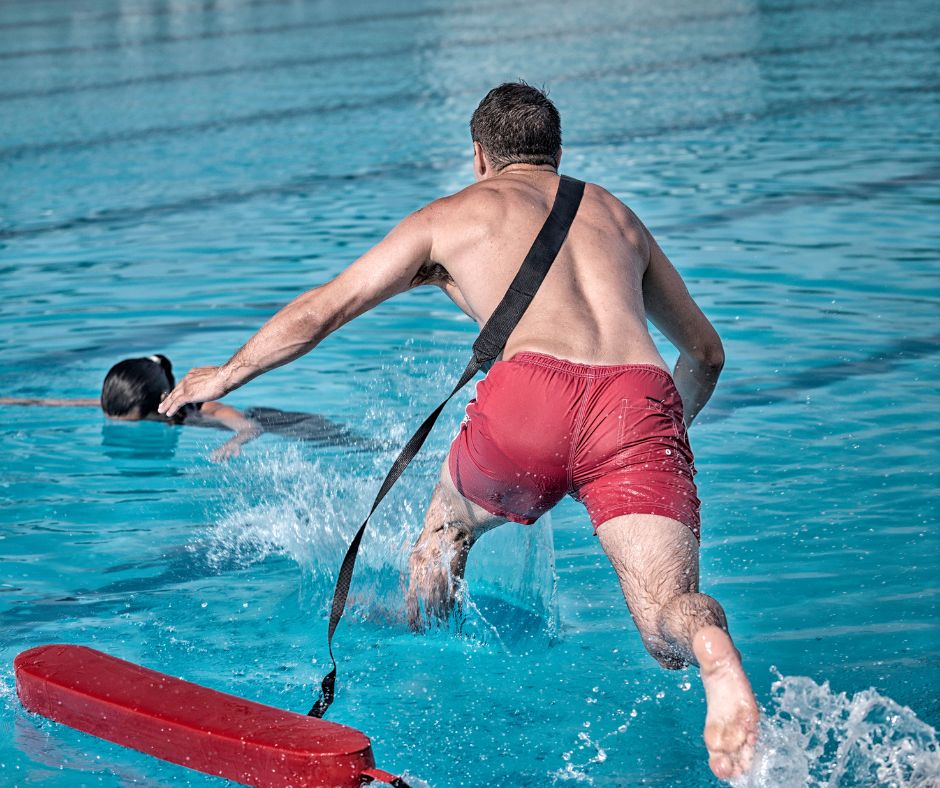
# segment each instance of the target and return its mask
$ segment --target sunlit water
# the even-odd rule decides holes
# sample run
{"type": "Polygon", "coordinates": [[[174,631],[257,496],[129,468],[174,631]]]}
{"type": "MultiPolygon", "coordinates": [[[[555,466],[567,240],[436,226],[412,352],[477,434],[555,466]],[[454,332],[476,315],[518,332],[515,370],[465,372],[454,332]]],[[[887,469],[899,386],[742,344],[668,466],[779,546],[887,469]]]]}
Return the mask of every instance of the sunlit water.
{"type": "MultiPolygon", "coordinates": [[[[122,357],[164,351],[179,366],[221,362],[286,299],[336,273],[408,211],[471,180],[466,121],[485,89],[518,75],[549,87],[564,116],[566,173],[601,182],[633,206],[661,241],[724,338],[729,362],[714,400],[693,430],[703,508],[703,588],[722,600],[764,709],[761,759],[746,785],[929,786],[940,782],[937,489],[940,327],[938,93],[940,6],[925,0],[650,3],[371,2],[10,0],[0,5],[0,395],[92,396],[109,366],[122,357]]],[[[92,411],[0,408],[0,783],[19,785],[212,785],[220,782],[33,718],[15,700],[11,661],[20,650],[49,641],[79,642],[226,691],[304,712],[326,667],[326,610],[339,559],[397,446],[443,395],[464,363],[474,328],[437,292],[402,295],[331,338],[309,357],[232,395],[232,403],[320,413],[378,445],[356,451],[265,436],[225,468],[206,460],[221,434],[152,424],[108,424],[92,411]]],[[[426,450],[373,522],[353,587],[353,609],[337,636],[342,685],[330,717],[368,732],[380,764],[429,785],[715,785],[700,737],[705,706],[695,671],[663,672],[644,652],[583,511],[569,500],[532,529],[511,525],[484,537],[471,561],[464,619],[423,637],[402,625],[402,574],[440,463],[461,415],[461,403],[449,408],[426,450]]]]}

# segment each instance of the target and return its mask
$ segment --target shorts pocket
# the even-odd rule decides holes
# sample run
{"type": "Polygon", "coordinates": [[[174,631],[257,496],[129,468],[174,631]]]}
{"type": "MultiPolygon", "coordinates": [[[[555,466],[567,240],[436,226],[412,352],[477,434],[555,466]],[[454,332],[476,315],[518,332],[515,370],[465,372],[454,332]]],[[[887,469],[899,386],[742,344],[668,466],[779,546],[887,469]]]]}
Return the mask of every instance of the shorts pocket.
{"type": "Polygon", "coordinates": [[[617,451],[618,464],[623,466],[658,456],[670,457],[677,447],[677,443],[682,440],[681,435],[682,424],[673,410],[663,403],[650,397],[639,399],[624,399],[621,404],[619,416],[617,451]]]}

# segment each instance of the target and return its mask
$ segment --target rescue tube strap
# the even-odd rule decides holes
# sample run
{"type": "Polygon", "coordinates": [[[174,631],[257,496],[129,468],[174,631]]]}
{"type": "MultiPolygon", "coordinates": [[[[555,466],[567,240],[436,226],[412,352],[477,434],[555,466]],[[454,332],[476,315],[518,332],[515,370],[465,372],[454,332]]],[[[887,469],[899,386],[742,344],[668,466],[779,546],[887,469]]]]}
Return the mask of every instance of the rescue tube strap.
{"type": "Polygon", "coordinates": [[[371,768],[362,772],[359,777],[361,785],[367,785],[373,782],[381,782],[389,784],[394,788],[410,788],[406,782],[401,778],[383,770],[376,768],[371,768]]]}
{"type": "Polygon", "coordinates": [[[357,531],[344,556],[334,590],[328,632],[328,647],[332,668],[322,681],[319,697],[309,712],[309,716],[322,718],[334,699],[337,667],[332,650],[333,635],[344,612],[360,543],[372,515],[423,445],[443,409],[456,393],[466,385],[480,369],[500,356],[511,334],[527,309],[563,245],[582,199],[585,183],[567,176],[561,176],[553,206],[508,290],[484,326],[473,345],[473,356],[451,393],[425,420],[399,453],[381,486],[369,512],[357,531]]]}

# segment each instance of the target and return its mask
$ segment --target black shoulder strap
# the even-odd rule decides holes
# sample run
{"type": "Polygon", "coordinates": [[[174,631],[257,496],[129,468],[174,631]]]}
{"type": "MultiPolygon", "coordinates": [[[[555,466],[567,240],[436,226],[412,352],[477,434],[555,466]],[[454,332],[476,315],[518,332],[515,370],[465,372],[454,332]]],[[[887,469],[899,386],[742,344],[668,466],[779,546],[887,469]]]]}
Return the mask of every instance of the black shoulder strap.
{"type": "Polygon", "coordinates": [[[333,596],[328,632],[328,647],[333,669],[322,680],[320,695],[307,715],[322,718],[335,697],[336,663],[332,651],[333,636],[344,611],[360,543],[369,520],[381,502],[421,448],[445,406],[456,393],[473,378],[483,365],[498,358],[511,334],[531,302],[566,238],[583,196],[584,183],[562,175],[553,207],[507,292],[481,331],[473,346],[473,357],[450,394],[425,420],[399,453],[381,486],[369,512],[356,533],[342,561],[333,596]]]}

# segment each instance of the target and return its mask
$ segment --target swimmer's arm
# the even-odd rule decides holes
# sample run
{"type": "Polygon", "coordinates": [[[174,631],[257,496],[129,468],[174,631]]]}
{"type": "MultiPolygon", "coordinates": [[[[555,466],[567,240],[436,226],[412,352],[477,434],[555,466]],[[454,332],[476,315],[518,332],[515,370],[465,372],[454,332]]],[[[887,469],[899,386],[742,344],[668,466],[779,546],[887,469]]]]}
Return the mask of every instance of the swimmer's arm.
{"type": "Polygon", "coordinates": [[[239,455],[242,446],[260,436],[263,432],[262,428],[255,422],[233,407],[216,402],[208,402],[202,405],[199,413],[235,432],[234,436],[212,452],[212,460],[220,461],[239,455]]]}
{"type": "Polygon", "coordinates": [[[646,231],[650,252],[648,266],[643,279],[643,294],[647,315],[653,323],[680,352],[673,374],[674,380],[683,402],[685,425],[690,425],[709,399],[713,392],[724,363],[724,350],[718,333],[691,297],[681,277],[651,235],[646,231]]]}
{"type": "Polygon", "coordinates": [[[100,407],[100,400],[91,398],[77,399],[30,398],[22,398],[0,397],[0,405],[36,406],[59,407],[100,407]]]}
{"type": "Polygon", "coordinates": [[[379,243],[327,284],[313,289],[293,300],[272,317],[230,360],[220,367],[207,367],[191,370],[159,406],[160,413],[171,416],[187,403],[207,402],[221,397],[271,369],[285,365],[306,354],[338,328],[391,297],[412,288],[418,270],[430,259],[432,243],[431,220],[433,204],[406,218],[379,243]]]}

